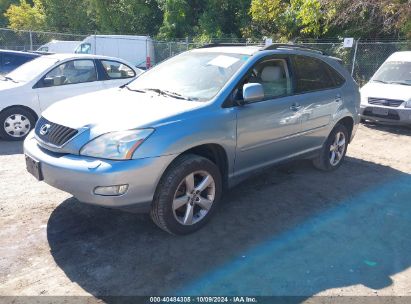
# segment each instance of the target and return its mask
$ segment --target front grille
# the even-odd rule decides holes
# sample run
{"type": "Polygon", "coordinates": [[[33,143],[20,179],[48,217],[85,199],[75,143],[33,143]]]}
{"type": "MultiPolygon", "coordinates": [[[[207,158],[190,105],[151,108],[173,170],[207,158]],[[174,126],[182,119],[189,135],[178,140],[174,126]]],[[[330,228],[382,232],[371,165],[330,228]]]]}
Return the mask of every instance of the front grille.
{"type": "Polygon", "coordinates": [[[78,130],[63,126],[49,121],[42,116],[38,121],[35,128],[35,133],[44,143],[59,147],[63,145],[75,136],[78,132],[78,130]],[[43,130],[47,129],[47,132],[41,132],[43,128],[43,130]]]}
{"type": "Polygon", "coordinates": [[[371,97],[367,99],[369,104],[386,106],[391,107],[398,107],[405,101],[403,100],[388,99],[380,98],[373,98],[371,97]]]}

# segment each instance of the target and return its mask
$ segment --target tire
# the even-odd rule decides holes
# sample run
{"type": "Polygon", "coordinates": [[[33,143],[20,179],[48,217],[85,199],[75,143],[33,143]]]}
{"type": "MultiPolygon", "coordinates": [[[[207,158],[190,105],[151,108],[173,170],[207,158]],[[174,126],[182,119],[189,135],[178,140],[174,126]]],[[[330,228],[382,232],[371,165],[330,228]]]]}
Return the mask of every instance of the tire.
{"type": "Polygon", "coordinates": [[[323,171],[332,171],[340,167],[344,159],[346,154],[349,141],[349,133],[347,129],[344,125],[339,123],[334,128],[323,145],[323,146],[318,157],[313,160],[313,163],[316,168],[323,171]],[[342,143],[344,139],[344,145],[342,143]],[[336,137],[339,136],[339,138],[336,137]],[[343,138],[340,137],[343,136],[343,138]]]}
{"type": "Polygon", "coordinates": [[[36,120],[33,114],[28,110],[22,107],[12,107],[5,110],[0,113],[0,137],[5,140],[12,141],[16,141],[23,140],[27,135],[34,127],[36,120]]]}
{"type": "Polygon", "coordinates": [[[163,175],[157,187],[152,204],[150,215],[155,224],[168,233],[178,235],[183,235],[191,233],[201,228],[209,221],[217,206],[220,200],[222,191],[222,180],[220,171],[214,163],[203,157],[191,154],[179,156],[170,166],[163,175]],[[200,189],[207,185],[204,189],[200,189]]]}

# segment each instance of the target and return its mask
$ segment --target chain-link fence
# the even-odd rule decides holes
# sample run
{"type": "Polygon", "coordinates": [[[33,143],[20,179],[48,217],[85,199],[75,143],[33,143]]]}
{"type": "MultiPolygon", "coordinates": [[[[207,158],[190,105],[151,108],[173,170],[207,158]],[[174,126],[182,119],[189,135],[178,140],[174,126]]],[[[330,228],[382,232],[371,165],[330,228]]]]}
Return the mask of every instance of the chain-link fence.
{"type": "MultiPolygon", "coordinates": [[[[321,50],[328,54],[342,59],[344,65],[352,74],[356,81],[362,84],[368,81],[382,63],[394,52],[404,50],[411,50],[411,41],[374,41],[356,40],[352,47],[347,48],[343,46],[343,39],[324,39],[322,40],[301,40],[295,41],[295,43],[321,50]]],[[[87,37],[87,35],[48,32],[18,31],[0,28],[0,49],[7,49],[25,51],[33,51],[38,49],[43,45],[53,40],[66,41],[81,41],[87,37]]],[[[166,41],[152,40],[155,58],[154,63],[158,63],[168,58],[185,51],[204,45],[205,43],[197,42],[187,38],[171,41],[166,41]]],[[[229,43],[245,45],[264,45],[264,41],[255,40],[249,43],[246,39],[213,39],[208,43],[229,43]]]]}
{"type": "Polygon", "coordinates": [[[81,41],[88,36],[84,35],[72,34],[61,33],[33,31],[19,31],[1,28],[0,29],[0,49],[16,50],[21,51],[34,51],[38,49],[43,45],[53,40],[64,41],[81,41]]]}

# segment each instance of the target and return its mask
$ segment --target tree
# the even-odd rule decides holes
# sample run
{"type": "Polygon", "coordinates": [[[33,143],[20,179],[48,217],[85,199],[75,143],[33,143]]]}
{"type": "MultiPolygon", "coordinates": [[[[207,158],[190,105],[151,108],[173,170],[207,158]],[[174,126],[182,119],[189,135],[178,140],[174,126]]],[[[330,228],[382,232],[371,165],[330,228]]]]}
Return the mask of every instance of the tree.
{"type": "Polygon", "coordinates": [[[198,33],[197,33],[202,40],[209,40],[212,38],[228,38],[241,37],[241,29],[249,23],[250,19],[248,15],[248,11],[251,1],[252,0],[240,0],[236,1],[226,0],[208,0],[204,9],[198,21],[198,33]]]}
{"type": "Polygon", "coordinates": [[[204,5],[207,1],[195,0],[159,0],[163,14],[163,22],[160,28],[158,36],[160,39],[181,38],[194,35],[198,30],[198,19],[200,15],[204,10],[204,5]]]}
{"type": "Polygon", "coordinates": [[[45,21],[47,25],[47,29],[52,31],[63,32],[88,33],[94,30],[95,26],[95,11],[90,0],[40,0],[42,1],[45,14],[45,21]]]}
{"type": "Polygon", "coordinates": [[[9,26],[11,29],[26,30],[39,30],[43,29],[45,22],[45,17],[42,4],[40,0],[34,0],[32,6],[24,0],[20,0],[19,5],[13,4],[10,5],[5,14],[5,15],[9,22],[9,26]]]}
{"type": "Polygon", "coordinates": [[[245,31],[245,35],[252,35],[269,36],[281,40],[288,40],[299,37],[319,37],[327,32],[326,21],[326,14],[319,0],[252,0],[250,10],[251,17],[253,22],[253,26],[249,31],[245,31]]]}
{"type": "Polygon", "coordinates": [[[390,37],[403,35],[411,38],[411,0],[360,0],[356,1],[346,0],[321,0],[322,5],[329,8],[329,23],[333,28],[333,33],[341,35],[350,35],[358,37],[362,37],[375,38],[383,36],[390,37]]]}
{"type": "Polygon", "coordinates": [[[99,31],[110,33],[126,33],[150,35],[156,35],[159,29],[162,19],[162,12],[157,1],[153,0],[91,0],[96,11],[96,24],[99,31]]]}
{"type": "Polygon", "coordinates": [[[8,23],[8,21],[4,14],[11,4],[16,4],[20,1],[16,0],[0,0],[0,27],[6,27],[8,23]]]}

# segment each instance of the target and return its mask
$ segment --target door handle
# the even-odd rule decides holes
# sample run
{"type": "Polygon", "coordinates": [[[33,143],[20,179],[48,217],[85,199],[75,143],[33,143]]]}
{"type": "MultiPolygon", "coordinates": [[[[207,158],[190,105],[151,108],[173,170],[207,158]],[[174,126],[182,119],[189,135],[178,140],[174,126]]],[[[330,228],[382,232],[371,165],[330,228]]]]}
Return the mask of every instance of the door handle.
{"type": "Polygon", "coordinates": [[[290,110],[295,111],[296,111],[300,110],[302,106],[300,104],[296,103],[295,103],[290,106],[290,110]]]}
{"type": "Polygon", "coordinates": [[[342,98],[340,94],[337,94],[335,98],[335,102],[342,102],[342,98]]]}

